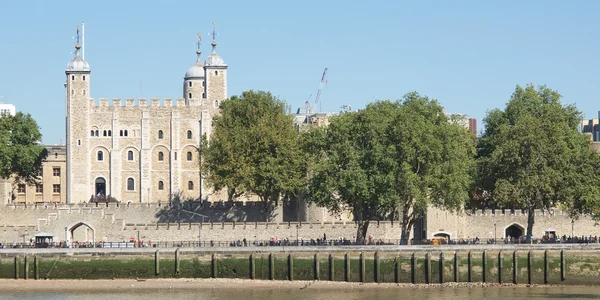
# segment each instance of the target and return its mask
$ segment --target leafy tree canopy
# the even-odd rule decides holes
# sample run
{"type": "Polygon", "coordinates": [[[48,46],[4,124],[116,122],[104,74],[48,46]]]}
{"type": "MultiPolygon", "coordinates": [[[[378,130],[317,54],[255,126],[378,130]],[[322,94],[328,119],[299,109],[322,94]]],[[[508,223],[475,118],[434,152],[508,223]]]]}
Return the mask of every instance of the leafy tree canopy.
{"type": "Polygon", "coordinates": [[[8,179],[13,175],[18,182],[34,183],[37,182],[37,173],[41,170],[42,162],[47,157],[47,152],[44,146],[40,144],[41,140],[41,134],[36,122],[29,114],[25,114],[18,112],[15,116],[5,115],[0,116],[0,177],[4,179],[8,179]]]}
{"type": "Polygon", "coordinates": [[[222,102],[220,115],[214,117],[213,124],[213,131],[209,141],[205,139],[200,148],[200,152],[202,159],[201,169],[210,184],[217,190],[227,188],[231,199],[244,194],[255,194],[270,207],[276,204],[281,199],[297,192],[303,177],[302,156],[299,145],[298,130],[294,127],[292,117],[286,114],[286,107],[285,103],[268,92],[251,90],[222,102]]]}
{"type": "Polygon", "coordinates": [[[524,88],[518,85],[504,110],[495,109],[489,112],[485,119],[485,131],[479,141],[478,158],[478,186],[483,191],[489,192],[493,206],[528,210],[527,238],[531,238],[534,223],[535,209],[547,209],[560,205],[567,207],[575,217],[580,213],[598,213],[599,184],[597,167],[599,163],[598,156],[589,146],[589,138],[580,133],[578,129],[582,116],[575,106],[561,104],[559,93],[544,86],[528,85],[524,88]]]}
{"type": "Polygon", "coordinates": [[[328,128],[319,134],[323,140],[319,143],[321,151],[314,151],[319,157],[310,178],[309,190],[310,200],[335,211],[349,208],[360,225],[357,231],[357,242],[363,242],[370,220],[385,218],[400,208],[403,222],[403,240],[407,241],[415,219],[431,203],[450,209],[460,209],[468,196],[467,192],[471,179],[469,175],[473,165],[474,141],[468,131],[455,120],[449,119],[437,102],[411,92],[401,102],[381,101],[367,105],[366,109],[353,113],[345,113],[331,120],[328,128]]]}

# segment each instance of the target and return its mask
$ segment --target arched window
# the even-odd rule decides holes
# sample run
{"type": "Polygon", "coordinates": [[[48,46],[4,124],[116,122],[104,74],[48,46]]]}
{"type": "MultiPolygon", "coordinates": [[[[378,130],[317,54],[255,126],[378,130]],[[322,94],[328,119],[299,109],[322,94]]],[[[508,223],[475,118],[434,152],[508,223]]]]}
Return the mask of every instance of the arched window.
{"type": "Polygon", "coordinates": [[[163,132],[164,131],[160,130],[158,132],[158,139],[163,139],[163,132]]]}
{"type": "Polygon", "coordinates": [[[111,130],[108,130],[108,136],[111,136],[111,130]]]}
{"type": "Polygon", "coordinates": [[[135,189],[135,183],[133,178],[128,178],[127,181],[127,190],[130,191],[134,191],[135,189]]]}
{"type": "Polygon", "coordinates": [[[91,130],[91,135],[93,138],[94,134],[94,130],[91,130]]]}
{"type": "Polygon", "coordinates": [[[107,134],[107,130],[104,130],[103,132],[103,136],[105,136],[106,138],[107,134]]]}
{"type": "Polygon", "coordinates": [[[163,152],[159,152],[158,155],[158,159],[159,161],[163,161],[164,160],[164,156],[163,152]]]}
{"type": "Polygon", "coordinates": [[[188,190],[192,190],[194,189],[194,185],[193,181],[188,181],[188,190]]]}
{"type": "Polygon", "coordinates": [[[86,90],[84,88],[83,93],[83,95],[86,95],[86,90]]]}
{"type": "Polygon", "coordinates": [[[193,152],[189,151],[187,153],[187,159],[188,161],[192,161],[192,153],[193,152]]]}
{"type": "Polygon", "coordinates": [[[192,87],[192,81],[188,81],[189,88],[190,87],[192,87]]]}
{"type": "Polygon", "coordinates": [[[103,151],[99,150],[97,153],[97,160],[99,161],[103,161],[103,151]]]}
{"type": "Polygon", "coordinates": [[[83,76],[83,81],[87,80],[86,79],[86,76],[84,74],[83,76]]]}
{"type": "Polygon", "coordinates": [[[204,91],[202,94],[202,98],[206,98],[204,91]]]}
{"type": "Polygon", "coordinates": [[[126,130],[124,130],[124,136],[128,136],[128,131],[126,130]]]}
{"type": "Polygon", "coordinates": [[[72,80],[75,80],[75,76],[73,74],[72,76],[72,80]]]}
{"type": "Polygon", "coordinates": [[[127,157],[129,161],[133,161],[134,159],[134,155],[133,151],[129,150],[128,152],[128,156],[127,157]]]}
{"type": "Polygon", "coordinates": [[[215,70],[215,76],[218,76],[218,72],[219,71],[215,70]]]}
{"type": "Polygon", "coordinates": [[[123,136],[123,130],[120,130],[119,133],[120,136],[123,136]]]}
{"type": "Polygon", "coordinates": [[[219,107],[219,103],[218,100],[215,100],[214,105],[215,108],[218,108],[219,107]]]}
{"type": "Polygon", "coordinates": [[[99,130],[96,130],[95,133],[96,137],[100,136],[99,135],[99,130]]]}
{"type": "Polygon", "coordinates": [[[192,139],[192,132],[193,131],[189,130],[187,132],[187,139],[192,139]]]}
{"type": "Polygon", "coordinates": [[[191,100],[192,96],[192,93],[189,93],[188,95],[188,99],[189,97],[191,100]]]}
{"type": "Polygon", "coordinates": [[[163,181],[159,181],[158,184],[158,190],[164,190],[164,185],[163,181]]]}

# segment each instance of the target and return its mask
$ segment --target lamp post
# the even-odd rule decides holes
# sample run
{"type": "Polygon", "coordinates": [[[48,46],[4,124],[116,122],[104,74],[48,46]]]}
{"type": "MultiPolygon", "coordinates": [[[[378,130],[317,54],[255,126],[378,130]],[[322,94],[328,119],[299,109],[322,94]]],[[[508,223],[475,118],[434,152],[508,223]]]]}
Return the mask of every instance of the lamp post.
{"type": "Polygon", "coordinates": [[[497,225],[495,221],[494,223],[494,244],[496,244],[496,240],[497,238],[496,233],[497,225]]]}
{"type": "Polygon", "coordinates": [[[299,246],[299,224],[296,225],[297,233],[297,237],[296,246],[299,246]]]}
{"type": "Polygon", "coordinates": [[[571,239],[574,240],[574,220],[572,220],[571,224],[572,222],[572,230],[571,239]]]}

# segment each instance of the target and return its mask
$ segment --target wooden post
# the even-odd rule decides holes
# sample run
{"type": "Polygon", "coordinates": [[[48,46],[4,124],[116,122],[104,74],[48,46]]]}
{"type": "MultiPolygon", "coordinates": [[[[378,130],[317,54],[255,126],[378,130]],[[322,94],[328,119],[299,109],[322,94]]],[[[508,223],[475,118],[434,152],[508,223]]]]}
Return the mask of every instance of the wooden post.
{"type": "Polygon", "coordinates": [[[471,258],[472,255],[470,250],[468,253],[467,262],[468,274],[467,278],[467,282],[472,282],[471,258]]]}
{"type": "Polygon", "coordinates": [[[364,253],[361,252],[360,256],[359,273],[359,278],[361,283],[365,282],[365,273],[366,275],[365,268],[365,262],[364,253]]]}
{"type": "Polygon", "coordinates": [[[35,256],[34,259],[34,279],[37,280],[39,279],[39,260],[37,256],[35,256]]]}
{"type": "Polygon", "coordinates": [[[486,281],[486,253],[485,249],[482,253],[482,282],[485,283],[486,281]]]}
{"type": "Polygon", "coordinates": [[[548,276],[549,262],[548,256],[548,252],[547,248],[544,252],[544,284],[548,284],[548,276]]]}
{"type": "Polygon", "coordinates": [[[293,259],[292,254],[289,254],[288,257],[288,279],[291,281],[293,281],[293,259]]]}
{"type": "Polygon", "coordinates": [[[274,258],[272,253],[270,253],[268,257],[268,263],[269,273],[268,271],[269,280],[274,280],[274,258]]]}
{"type": "Polygon", "coordinates": [[[328,276],[329,281],[334,281],[334,259],[332,254],[330,254],[328,260],[329,265],[328,276]]]}
{"type": "Polygon", "coordinates": [[[442,284],[444,283],[444,253],[442,252],[440,252],[439,261],[439,283],[442,284]]]}
{"type": "Polygon", "coordinates": [[[454,253],[453,260],[453,272],[454,282],[458,282],[459,281],[458,264],[458,258],[456,250],[454,253]]]}
{"type": "Polygon", "coordinates": [[[565,261],[564,250],[561,250],[560,255],[560,267],[561,277],[561,281],[564,281],[565,279],[565,261]]]}
{"type": "Polygon", "coordinates": [[[344,256],[344,280],[347,282],[351,281],[350,280],[350,261],[348,253],[347,252],[344,256]]]}
{"type": "Polygon", "coordinates": [[[218,268],[217,270],[218,264],[217,258],[214,253],[213,253],[211,257],[211,277],[213,278],[217,278],[218,276],[218,268]]]}
{"type": "Polygon", "coordinates": [[[320,266],[318,253],[315,253],[314,256],[314,280],[316,281],[320,280],[320,266]]]}
{"type": "Polygon", "coordinates": [[[528,251],[527,260],[527,264],[528,280],[528,284],[531,284],[532,282],[532,276],[531,261],[532,257],[531,256],[531,251],[528,251]]]}
{"type": "Polygon", "coordinates": [[[515,251],[513,251],[513,284],[517,284],[518,282],[518,261],[517,252],[515,251]]]}
{"type": "Polygon", "coordinates": [[[399,283],[399,274],[400,266],[399,259],[397,258],[394,264],[394,281],[395,283],[399,283]]]}
{"type": "Polygon", "coordinates": [[[498,254],[498,283],[501,284],[502,284],[502,251],[499,251],[498,254]]]}
{"type": "Polygon", "coordinates": [[[379,283],[380,283],[380,263],[379,256],[378,252],[375,252],[374,257],[374,282],[379,283]]]}
{"type": "Polygon", "coordinates": [[[15,279],[19,279],[19,266],[18,257],[15,256],[14,259],[14,267],[15,279]]]}
{"type": "Polygon", "coordinates": [[[415,254],[414,251],[411,255],[411,283],[414,284],[416,283],[416,275],[415,273],[416,269],[415,254]]]}
{"type": "Polygon", "coordinates": [[[160,262],[159,250],[156,250],[155,255],[155,276],[158,276],[160,273],[160,268],[159,264],[160,262]]]}
{"type": "Polygon", "coordinates": [[[430,284],[431,282],[431,277],[430,279],[431,274],[430,257],[430,253],[428,252],[426,252],[425,257],[425,265],[424,263],[425,271],[425,282],[426,284],[430,284]]]}
{"type": "Polygon", "coordinates": [[[29,265],[27,256],[24,256],[24,279],[26,280],[30,277],[28,276],[29,274],[29,265]]]}
{"type": "Polygon", "coordinates": [[[250,279],[254,280],[256,278],[255,267],[255,261],[254,254],[250,254],[249,259],[249,275],[250,279]]]}
{"type": "MultiPolygon", "coordinates": [[[[180,260],[179,253],[179,249],[178,247],[175,251],[175,274],[178,275],[179,275],[180,271],[180,260]]],[[[213,278],[215,278],[214,276],[213,278]]],[[[214,258],[214,255],[213,256],[214,258]]]]}

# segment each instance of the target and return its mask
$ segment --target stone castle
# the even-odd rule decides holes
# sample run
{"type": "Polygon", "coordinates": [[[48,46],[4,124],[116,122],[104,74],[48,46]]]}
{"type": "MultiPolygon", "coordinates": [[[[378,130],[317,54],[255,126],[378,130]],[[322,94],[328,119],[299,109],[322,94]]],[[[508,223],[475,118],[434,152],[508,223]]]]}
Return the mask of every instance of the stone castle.
{"type": "MultiPolygon", "coordinates": [[[[138,99],[111,99],[90,99],[91,68],[81,55],[79,42],[75,44],[75,56],[66,67],[66,146],[48,146],[48,157],[43,166],[40,185],[29,186],[9,183],[0,184],[0,197],[6,200],[0,209],[3,216],[0,222],[0,243],[26,241],[40,233],[53,236],[55,241],[77,241],[81,242],[122,241],[132,238],[155,241],[188,241],[199,240],[230,241],[244,238],[266,240],[271,238],[308,239],[322,237],[325,232],[331,238],[352,239],[356,234],[356,226],[351,215],[331,215],[326,209],[309,206],[301,200],[286,202],[277,209],[278,215],[271,224],[266,222],[262,203],[249,201],[225,202],[224,195],[216,194],[204,183],[199,171],[197,148],[203,135],[210,137],[212,117],[219,113],[219,103],[227,98],[227,66],[217,52],[213,33],[212,51],[203,64],[199,42],[196,63],[187,70],[183,79],[183,99],[138,99]],[[172,203],[173,194],[185,199],[202,199],[195,202],[172,203]]],[[[430,207],[426,216],[417,223],[411,234],[416,240],[442,237],[455,239],[516,237],[524,234],[528,215],[519,211],[480,211],[455,214],[430,207]]],[[[550,232],[560,235],[598,235],[595,221],[585,218],[573,222],[566,213],[558,211],[536,211],[535,237],[539,237],[550,232]]],[[[367,234],[376,239],[399,239],[401,226],[397,221],[373,221],[367,234]]]]}
{"type": "Polygon", "coordinates": [[[217,42],[213,39],[212,52],[203,65],[199,46],[197,52],[197,61],[185,74],[183,82],[183,98],[173,101],[169,99],[151,99],[151,104],[145,99],[139,99],[136,104],[134,99],[112,99],[112,105],[105,99],[100,98],[99,103],[89,98],[92,79],[90,65],[81,57],[79,44],[75,44],[76,54],[66,67],[66,122],[67,126],[66,143],[67,148],[66,171],[66,203],[78,203],[87,201],[92,197],[112,197],[122,202],[137,202],[168,201],[172,193],[195,199],[208,198],[208,191],[204,186],[199,172],[198,148],[202,135],[210,136],[212,117],[219,112],[219,103],[227,98],[227,66],[216,51],[217,42]]]}

